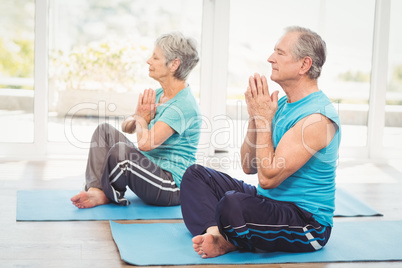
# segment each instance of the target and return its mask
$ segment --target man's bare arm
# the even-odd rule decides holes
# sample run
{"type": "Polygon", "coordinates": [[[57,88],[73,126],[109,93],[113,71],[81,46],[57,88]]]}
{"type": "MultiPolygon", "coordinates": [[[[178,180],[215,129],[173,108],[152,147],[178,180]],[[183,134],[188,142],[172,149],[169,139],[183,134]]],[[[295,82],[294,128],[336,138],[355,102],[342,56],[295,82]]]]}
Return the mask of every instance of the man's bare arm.
{"type": "MultiPolygon", "coordinates": [[[[337,130],[336,124],[322,114],[313,114],[301,120],[293,127],[285,133],[278,145],[274,153],[270,150],[257,149],[257,156],[259,167],[258,177],[260,186],[265,189],[275,188],[291,175],[298,170],[317,152],[327,146],[332,140],[337,130]]],[[[257,143],[269,137],[262,132],[257,134],[257,143]]]]}
{"type": "Polygon", "coordinates": [[[256,151],[256,128],[254,119],[249,119],[247,132],[240,150],[241,156],[241,163],[243,171],[247,174],[256,174],[257,172],[257,166],[255,165],[256,151]]]}

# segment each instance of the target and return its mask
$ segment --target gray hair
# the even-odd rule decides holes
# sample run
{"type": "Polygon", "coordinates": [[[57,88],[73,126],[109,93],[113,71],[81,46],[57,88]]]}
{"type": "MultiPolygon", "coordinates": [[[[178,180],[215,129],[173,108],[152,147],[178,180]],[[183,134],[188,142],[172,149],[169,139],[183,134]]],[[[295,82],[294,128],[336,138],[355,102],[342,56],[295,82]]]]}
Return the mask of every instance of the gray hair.
{"type": "Polygon", "coordinates": [[[182,80],[186,80],[191,71],[196,65],[198,63],[199,59],[198,53],[196,47],[196,42],[194,39],[186,37],[180,32],[170,32],[172,33],[163,34],[156,40],[155,45],[159,47],[162,51],[166,59],[166,65],[176,59],[180,60],[180,64],[174,75],[177,79],[182,80]]]}
{"type": "Polygon", "coordinates": [[[312,65],[307,74],[308,74],[311,79],[317,79],[320,75],[324,64],[326,60],[326,53],[327,53],[325,41],[316,33],[309,29],[297,26],[293,26],[285,29],[286,33],[292,32],[296,32],[300,33],[298,40],[295,43],[292,49],[292,54],[295,59],[299,60],[305,57],[310,57],[312,60],[312,65]]]}

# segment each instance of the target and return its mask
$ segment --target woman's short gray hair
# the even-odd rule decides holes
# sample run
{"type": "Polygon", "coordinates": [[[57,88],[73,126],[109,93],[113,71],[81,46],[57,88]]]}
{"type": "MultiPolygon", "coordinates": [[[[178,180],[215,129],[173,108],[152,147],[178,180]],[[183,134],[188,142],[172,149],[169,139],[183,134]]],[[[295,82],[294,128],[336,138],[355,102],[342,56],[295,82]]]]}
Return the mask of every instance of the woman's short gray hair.
{"type": "Polygon", "coordinates": [[[198,53],[196,47],[196,42],[194,39],[186,37],[180,32],[170,32],[172,33],[163,34],[156,40],[155,45],[159,47],[162,51],[166,59],[166,65],[176,59],[180,60],[180,65],[176,71],[174,75],[177,79],[182,80],[186,80],[191,71],[196,65],[198,63],[199,59],[198,53]]]}
{"type": "Polygon", "coordinates": [[[286,33],[292,32],[296,32],[300,33],[299,37],[292,49],[292,54],[295,59],[299,60],[305,57],[310,57],[312,60],[312,65],[308,72],[309,77],[312,79],[317,79],[320,75],[324,64],[326,60],[326,53],[327,53],[325,41],[316,33],[309,29],[297,26],[293,26],[285,29],[286,33]]]}

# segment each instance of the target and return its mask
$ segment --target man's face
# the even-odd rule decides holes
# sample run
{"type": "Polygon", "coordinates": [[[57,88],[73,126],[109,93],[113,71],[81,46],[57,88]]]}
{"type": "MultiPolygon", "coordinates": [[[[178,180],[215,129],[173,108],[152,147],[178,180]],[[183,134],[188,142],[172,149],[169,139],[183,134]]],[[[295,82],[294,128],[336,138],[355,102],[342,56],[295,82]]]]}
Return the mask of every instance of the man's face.
{"type": "Polygon", "coordinates": [[[291,52],[291,48],[296,41],[300,33],[295,32],[291,32],[286,34],[280,39],[276,45],[272,54],[268,59],[268,62],[272,64],[272,69],[271,80],[281,85],[294,80],[299,80],[300,76],[299,72],[303,64],[303,60],[295,60],[291,52]]]}

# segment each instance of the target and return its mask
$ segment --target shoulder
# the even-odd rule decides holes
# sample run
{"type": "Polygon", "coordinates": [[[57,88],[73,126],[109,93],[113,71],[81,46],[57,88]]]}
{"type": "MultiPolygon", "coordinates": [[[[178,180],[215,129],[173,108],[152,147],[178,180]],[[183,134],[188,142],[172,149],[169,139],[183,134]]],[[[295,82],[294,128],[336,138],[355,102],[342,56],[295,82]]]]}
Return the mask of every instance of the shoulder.
{"type": "Polygon", "coordinates": [[[198,114],[200,113],[198,104],[196,100],[189,87],[187,87],[177,94],[172,101],[170,105],[170,106],[174,106],[172,108],[180,110],[186,113],[187,114],[198,114]]]}
{"type": "Polygon", "coordinates": [[[328,117],[320,113],[315,113],[307,116],[297,122],[293,129],[295,134],[302,142],[304,147],[312,154],[327,146],[331,141],[335,135],[338,129],[338,125],[328,117]]]}
{"type": "Polygon", "coordinates": [[[163,89],[161,88],[156,89],[155,91],[157,95],[162,93],[163,91],[163,89]]]}
{"type": "Polygon", "coordinates": [[[158,103],[163,93],[163,89],[161,88],[159,88],[155,90],[156,95],[155,96],[155,101],[158,103]]]}
{"type": "Polygon", "coordinates": [[[278,101],[278,106],[282,106],[287,103],[287,96],[285,95],[286,96],[282,96],[278,101]]]}

